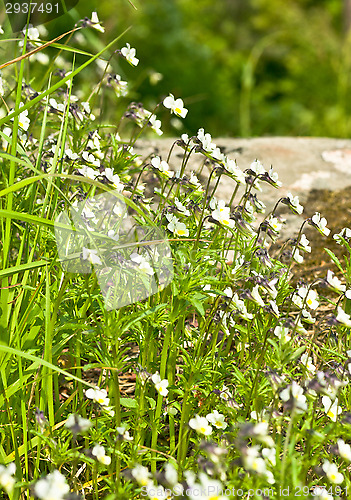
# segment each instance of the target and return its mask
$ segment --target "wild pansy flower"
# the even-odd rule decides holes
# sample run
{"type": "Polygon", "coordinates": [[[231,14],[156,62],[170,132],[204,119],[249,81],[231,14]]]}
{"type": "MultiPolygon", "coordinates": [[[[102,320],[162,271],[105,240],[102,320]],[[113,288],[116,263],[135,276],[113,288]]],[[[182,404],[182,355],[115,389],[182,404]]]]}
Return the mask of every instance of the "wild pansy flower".
{"type": "Polygon", "coordinates": [[[334,422],[336,422],[337,418],[338,415],[342,413],[342,409],[338,404],[338,398],[336,398],[333,402],[330,398],[330,397],[326,395],[322,397],[322,403],[324,407],[324,411],[329,418],[334,422]]]}
{"type": "Polygon", "coordinates": [[[129,43],[126,43],[126,46],[122,48],[120,52],[121,52],[122,55],[131,65],[136,66],[138,65],[139,61],[140,60],[135,57],[136,53],[136,49],[131,47],[129,43]]]}
{"type": "Polygon", "coordinates": [[[216,147],[216,144],[212,143],[212,139],[210,134],[209,133],[205,133],[203,127],[198,130],[197,138],[200,142],[203,150],[209,153],[212,153],[216,147]]]}
{"type": "Polygon", "coordinates": [[[254,162],[252,162],[249,168],[250,171],[256,176],[265,174],[266,171],[264,167],[260,161],[256,159],[254,162]]]}
{"type": "Polygon", "coordinates": [[[108,406],[109,404],[109,399],[107,396],[107,392],[105,389],[101,389],[97,387],[95,389],[91,388],[87,389],[85,392],[85,394],[88,399],[92,399],[94,402],[99,404],[103,406],[108,406]]]}
{"type": "Polygon", "coordinates": [[[302,314],[301,319],[307,323],[312,324],[314,324],[316,321],[316,319],[312,317],[311,313],[305,309],[302,309],[301,312],[302,314]]]}
{"type": "Polygon", "coordinates": [[[15,463],[12,462],[7,465],[8,466],[0,465],[0,487],[4,489],[6,493],[10,496],[12,494],[16,480],[14,476],[14,475],[16,471],[16,467],[15,463]]]}
{"type": "Polygon", "coordinates": [[[308,288],[303,286],[298,289],[298,295],[304,300],[305,304],[306,305],[311,309],[315,310],[319,305],[317,292],[314,290],[308,290],[308,288]]]}
{"type": "Polygon", "coordinates": [[[262,307],[266,306],[259,292],[259,285],[255,285],[251,291],[251,296],[253,301],[258,305],[262,307]]]}
{"type": "Polygon", "coordinates": [[[131,474],[138,483],[140,486],[144,486],[148,485],[151,481],[151,475],[148,469],[145,467],[139,464],[138,464],[132,469],[131,470],[131,474]]]}
{"type": "Polygon", "coordinates": [[[296,246],[292,251],[292,257],[295,262],[299,264],[301,264],[303,261],[304,260],[302,255],[299,252],[298,248],[296,246]]]}
{"type": "Polygon", "coordinates": [[[189,210],[181,203],[177,197],[175,197],[174,202],[176,207],[178,211],[182,213],[182,215],[186,216],[190,216],[191,214],[189,210]]]}
{"type": "MultiPolygon", "coordinates": [[[[18,116],[18,124],[23,130],[27,131],[29,127],[30,123],[30,119],[28,117],[28,110],[23,110],[18,116]]],[[[25,105],[22,103],[21,103],[19,104],[19,108],[21,108],[25,105]]]]}
{"type": "Polygon", "coordinates": [[[348,315],[339,305],[337,308],[337,313],[336,320],[338,323],[348,327],[351,328],[351,322],[350,315],[348,315]]]}
{"type": "Polygon", "coordinates": [[[106,178],[118,192],[122,192],[124,188],[124,184],[120,183],[120,179],[118,174],[114,174],[114,172],[112,168],[106,167],[103,173],[106,178]]]}
{"type": "Polygon", "coordinates": [[[90,429],[93,424],[90,420],[84,418],[77,414],[70,414],[64,426],[68,429],[75,435],[85,432],[90,429]]]}
{"type": "Polygon", "coordinates": [[[126,441],[133,441],[133,437],[131,437],[128,430],[123,426],[119,427],[116,427],[116,428],[118,435],[118,439],[126,441]]]}
{"type": "Polygon", "coordinates": [[[152,277],[155,273],[154,269],[152,268],[147,259],[143,256],[137,253],[131,253],[130,258],[134,263],[138,264],[138,269],[142,272],[152,277]]]}
{"type": "Polygon", "coordinates": [[[280,341],[284,344],[290,341],[291,340],[291,336],[289,334],[289,328],[277,325],[274,330],[274,335],[276,335],[280,341]]]}
{"type": "Polygon", "coordinates": [[[316,372],[316,368],[313,364],[313,360],[312,359],[307,353],[303,353],[301,357],[301,363],[310,374],[314,374],[316,372]]]}
{"type": "Polygon", "coordinates": [[[286,204],[287,204],[292,211],[296,214],[301,215],[304,209],[304,207],[300,204],[298,196],[293,196],[290,191],[289,193],[288,191],[287,195],[288,196],[281,201],[286,204]]]}
{"type": "Polygon", "coordinates": [[[271,466],[275,467],[276,465],[276,450],[273,446],[272,448],[263,448],[261,452],[263,457],[271,466]]]}
{"type": "Polygon", "coordinates": [[[343,439],[338,439],[337,444],[338,448],[338,452],[340,456],[341,457],[345,460],[349,462],[351,462],[351,448],[350,444],[345,443],[343,439]]]}
{"type": "Polygon", "coordinates": [[[327,222],[326,218],[322,217],[320,213],[316,212],[309,221],[310,221],[311,225],[312,225],[317,228],[318,231],[323,235],[328,236],[330,233],[330,229],[327,228],[327,222]]]}
{"type": "Polygon", "coordinates": [[[211,413],[206,415],[206,419],[216,428],[225,430],[228,424],[225,421],[225,417],[222,413],[221,415],[217,410],[215,410],[211,413]]]}
{"type": "Polygon", "coordinates": [[[260,180],[268,182],[268,183],[274,187],[278,188],[282,186],[282,182],[278,180],[278,174],[277,172],[273,172],[273,169],[272,166],[268,172],[265,171],[265,172],[259,176],[260,180]]]}
{"type": "Polygon", "coordinates": [[[121,76],[118,74],[111,74],[107,75],[107,85],[113,88],[115,92],[117,97],[123,97],[127,95],[128,93],[128,83],[127,81],[123,81],[121,76]]]}
{"type": "Polygon", "coordinates": [[[171,214],[166,214],[166,217],[169,222],[168,226],[167,227],[174,235],[178,236],[182,236],[186,237],[189,236],[189,231],[184,223],[180,222],[178,218],[175,216],[171,214]]]}
{"type": "Polygon", "coordinates": [[[322,466],[322,468],[327,477],[331,483],[336,484],[340,484],[344,481],[344,477],[338,470],[338,468],[336,464],[332,463],[327,460],[325,460],[322,466]]]}
{"type": "Polygon", "coordinates": [[[309,241],[305,235],[306,234],[302,234],[299,241],[298,246],[300,249],[306,252],[311,252],[311,248],[309,245],[310,242],[309,241]]]}
{"type": "Polygon", "coordinates": [[[156,115],[155,115],[150,112],[146,110],[145,109],[145,113],[148,119],[148,124],[152,130],[153,129],[160,137],[163,133],[162,129],[161,131],[161,127],[162,125],[161,120],[157,119],[156,115]]]}
{"type": "Polygon", "coordinates": [[[111,457],[107,456],[104,447],[100,445],[95,445],[92,449],[91,453],[98,461],[99,462],[104,465],[110,465],[111,461],[111,457]]]}
{"type": "Polygon", "coordinates": [[[313,497],[313,499],[318,500],[334,500],[334,497],[328,493],[328,492],[325,487],[321,486],[315,486],[312,491],[313,497]]]}
{"type": "MultiPolygon", "coordinates": [[[[87,151],[85,151],[82,153],[82,157],[86,162],[99,168],[100,166],[100,160],[97,158],[95,158],[94,154],[91,153],[87,151]]],[[[95,173],[95,178],[98,174],[95,173]]],[[[87,177],[87,175],[84,176],[87,177]]],[[[83,173],[82,175],[84,175],[83,173]]]]}
{"type": "Polygon", "coordinates": [[[230,219],[230,208],[224,206],[220,203],[225,203],[221,199],[218,203],[218,204],[216,209],[212,211],[211,216],[213,219],[217,221],[224,226],[226,226],[230,228],[234,228],[235,221],[232,219],[230,219]]]}
{"type": "Polygon", "coordinates": [[[232,175],[235,181],[241,184],[245,184],[245,176],[244,172],[241,171],[236,162],[236,161],[226,157],[223,161],[224,168],[232,175]]]}
{"type": "Polygon", "coordinates": [[[334,291],[339,292],[345,292],[346,288],[346,285],[343,285],[336,275],[330,270],[328,270],[327,273],[326,282],[334,291]]]}
{"type": "Polygon", "coordinates": [[[66,477],[57,470],[54,471],[43,478],[38,480],[34,486],[34,492],[35,496],[41,500],[63,500],[68,493],[70,492],[70,488],[66,481],[66,477]]]}
{"type": "Polygon", "coordinates": [[[223,385],[221,390],[220,393],[220,398],[226,401],[234,397],[233,396],[231,392],[230,392],[227,386],[223,385]]]}
{"type": "Polygon", "coordinates": [[[200,417],[199,415],[195,415],[195,417],[189,420],[189,426],[197,432],[197,433],[202,434],[206,436],[210,435],[212,432],[212,428],[210,424],[209,426],[208,420],[204,417],[200,417]]]}
{"type": "Polygon", "coordinates": [[[184,106],[183,100],[179,98],[175,100],[174,95],[170,94],[163,100],[163,105],[167,108],[171,110],[171,113],[173,113],[182,118],[185,118],[188,112],[188,111],[184,106]]]}
{"type": "Polygon", "coordinates": [[[232,298],[232,302],[237,311],[238,315],[242,317],[243,319],[250,320],[254,318],[253,314],[249,313],[248,312],[246,308],[245,304],[243,300],[239,299],[237,293],[235,293],[232,298]]]}
{"type": "Polygon", "coordinates": [[[160,159],[160,157],[156,156],[151,160],[151,165],[162,173],[168,178],[172,178],[174,176],[174,172],[170,170],[170,168],[167,162],[163,160],[160,159]]]}
{"type": "Polygon", "coordinates": [[[90,22],[90,26],[99,31],[103,33],[105,32],[105,28],[103,26],[102,27],[98,18],[97,12],[93,11],[92,14],[90,22]]]}
{"type": "Polygon", "coordinates": [[[303,412],[307,410],[306,396],[304,396],[304,390],[297,382],[293,381],[290,385],[280,392],[279,396],[287,405],[287,406],[292,408],[299,412],[303,412]]]}
{"type": "Polygon", "coordinates": [[[157,372],[151,376],[151,379],[154,384],[156,389],[158,393],[164,397],[166,397],[168,393],[169,392],[167,388],[169,384],[168,380],[166,379],[161,380],[159,373],[160,372],[157,372]]]}
{"type": "Polygon", "coordinates": [[[84,247],[82,249],[82,259],[87,261],[94,265],[100,265],[103,263],[102,262],[98,254],[98,250],[93,249],[89,249],[84,247]]]}
{"type": "Polygon", "coordinates": [[[340,231],[341,232],[334,235],[333,236],[333,240],[334,238],[337,244],[342,244],[344,238],[347,242],[351,237],[351,229],[347,228],[344,228],[340,231]]]}

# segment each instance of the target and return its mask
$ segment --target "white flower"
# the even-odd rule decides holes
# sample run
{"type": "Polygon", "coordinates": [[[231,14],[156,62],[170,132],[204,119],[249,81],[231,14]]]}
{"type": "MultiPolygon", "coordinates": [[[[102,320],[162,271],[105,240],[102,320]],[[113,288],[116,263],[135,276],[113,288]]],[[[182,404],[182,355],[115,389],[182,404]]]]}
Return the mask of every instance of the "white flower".
{"type": "Polygon", "coordinates": [[[133,437],[131,437],[128,430],[123,426],[119,427],[116,427],[117,433],[118,431],[119,436],[121,436],[123,440],[128,441],[133,441],[133,437]]]}
{"type": "Polygon", "coordinates": [[[131,48],[129,43],[126,43],[126,47],[124,47],[121,49],[121,53],[130,64],[134,66],[137,66],[140,60],[135,57],[136,53],[136,49],[135,48],[131,48]]]}
{"type": "Polygon", "coordinates": [[[345,443],[342,439],[338,439],[337,443],[338,447],[338,451],[340,456],[345,460],[351,462],[351,448],[350,444],[345,443]]]}
{"type": "Polygon", "coordinates": [[[322,217],[322,219],[320,213],[316,212],[317,213],[313,215],[311,220],[313,224],[318,230],[320,233],[326,236],[328,236],[330,233],[330,229],[327,228],[327,222],[326,218],[322,217]]]}
{"type": "MultiPolygon", "coordinates": [[[[86,177],[93,180],[100,174],[97,172],[92,168],[85,165],[81,168],[78,169],[78,172],[85,177],[86,177]]],[[[84,156],[84,153],[83,154],[84,156]]]]}
{"type": "Polygon", "coordinates": [[[224,226],[231,228],[233,228],[235,223],[233,219],[230,219],[230,208],[228,207],[223,208],[219,207],[214,210],[211,214],[212,218],[217,221],[224,226]]]}
{"type": "Polygon", "coordinates": [[[335,239],[338,245],[343,243],[342,238],[346,238],[347,239],[351,238],[351,229],[347,228],[344,228],[340,231],[341,232],[334,235],[333,234],[333,239],[335,239]]]}
{"type": "Polygon", "coordinates": [[[274,232],[278,234],[280,231],[283,225],[283,221],[282,223],[278,218],[271,216],[267,220],[267,221],[269,225],[274,232]]]}
{"type": "Polygon", "coordinates": [[[251,163],[250,168],[256,175],[260,175],[265,174],[265,169],[264,167],[259,160],[255,160],[255,161],[251,163]]]}
{"type": "Polygon", "coordinates": [[[289,334],[289,329],[278,325],[279,326],[276,326],[274,330],[274,334],[283,342],[281,343],[286,343],[290,341],[291,340],[291,336],[289,334]]]}
{"type": "Polygon", "coordinates": [[[212,143],[212,139],[210,134],[208,133],[205,134],[203,128],[200,128],[198,131],[197,137],[201,143],[203,150],[204,150],[209,153],[212,153],[216,147],[216,144],[212,143]]]}
{"type": "Polygon", "coordinates": [[[174,235],[181,236],[185,236],[185,237],[189,236],[189,231],[184,223],[181,223],[174,215],[167,226],[167,227],[174,235]]]}
{"type": "Polygon", "coordinates": [[[147,259],[143,256],[137,253],[133,253],[129,256],[131,260],[139,265],[139,270],[151,276],[154,275],[155,271],[154,270],[149,263],[147,259]]]}
{"type": "Polygon", "coordinates": [[[40,36],[39,31],[37,28],[33,27],[30,27],[23,29],[22,32],[25,36],[27,30],[27,40],[36,41],[40,39],[40,36]]]}
{"type": "Polygon", "coordinates": [[[99,462],[105,465],[110,465],[111,461],[111,457],[107,456],[106,456],[104,447],[100,445],[95,445],[92,450],[92,454],[96,457],[99,462]]]}
{"type": "Polygon", "coordinates": [[[190,427],[200,434],[202,434],[206,436],[210,435],[212,432],[212,428],[209,424],[207,419],[204,417],[200,417],[199,415],[195,415],[195,417],[191,419],[190,418],[189,425],[190,427]]]}
{"type": "Polygon", "coordinates": [[[4,31],[1,25],[0,26],[0,34],[3,34],[4,32],[4,31]]]}
{"type": "Polygon", "coordinates": [[[262,452],[262,455],[268,463],[274,467],[276,464],[276,450],[273,446],[272,448],[263,448],[261,454],[262,452]]]}
{"type": "Polygon", "coordinates": [[[105,32],[105,28],[101,26],[101,25],[98,18],[97,12],[92,12],[91,21],[92,27],[97,30],[103,33],[105,32]]]}
{"type": "Polygon", "coordinates": [[[77,414],[71,414],[67,419],[66,424],[65,422],[65,427],[72,431],[74,433],[78,433],[84,432],[90,429],[93,423],[89,420],[84,418],[77,414]]]}
{"type": "Polygon", "coordinates": [[[259,293],[259,285],[255,285],[252,290],[251,293],[251,295],[253,299],[259,306],[264,307],[265,305],[265,304],[259,293]]]}
{"type": "MultiPolygon", "coordinates": [[[[100,160],[93,155],[94,154],[87,152],[89,151],[85,151],[82,153],[82,157],[86,162],[91,164],[99,168],[100,166],[100,160]]],[[[100,174],[96,173],[95,177],[96,177],[100,174]]],[[[84,175],[83,173],[82,175],[84,175]]]]}
{"type": "Polygon", "coordinates": [[[299,264],[301,264],[303,261],[304,260],[302,255],[300,255],[298,248],[295,247],[292,252],[292,256],[293,260],[299,264]]]}
{"type": "Polygon", "coordinates": [[[306,411],[307,407],[306,398],[303,393],[303,389],[300,385],[293,381],[291,385],[290,385],[279,393],[280,397],[284,402],[288,402],[292,398],[297,409],[302,411],[306,411]]]}
{"type": "Polygon", "coordinates": [[[223,385],[222,390],[221,388],[220,398],[226,401],[227,401],[233,397],[232,393],[229,390],[227,386],[223,385]]]}
{"type": "Polygon", "coordinates": [[[65,150],[65,154],[70,160],[74,160],[78,159],[78,154],[71,152],[73,151],[69,148],[65,150]]]}
{"type": "Polygon", "coordinates": [[[165,98],[163,102],[163,105],[167,108],[171,110],[171,113],[173,113],[182,118],[185,118],[188,112],[188,111],[184,106],[183,100],[179,98],[175,99],[173,95],[171,94],[165,98]]]}
{"type": "Polygon", "coordinates": [[[163,160],[161,161],[160,157],[156,156],[151,160],[151,165],[158,170],[163,173],[166,177],[171,178],[174,176],[174,172],[170,170],[170,168],[167,162],[163,160]]]}
{"type": "Polygon", "coordinates": [[[338,468],[336,464],[332,463],[327,460],[325,460],[322,466],[322,468],[330,482],[334,484],[340,484],[344,481],[344,477],[338,470],[338,468]]]}
{"type": "Polygon", "coordinates": [[[66,482],[65,476],[61,474],[57,469],[52,472],[45,477],[37,481],[34,487],[34,492],[35,496],[42,500],[63,500],[64,496],[69,493],[70,489],[69,485],[66,482]]]}
{"type": "Polygon", "coordinates": [[[208,414],[206,415],[206,419],[215,427],[219,429],[223,429],[223,430],[227,427],[227,423],[225,421],[225,417],[222,413],[221,415],[217,410],[214,410],[213,413],[208,414]]]}
{"type": "Polygon", "coordinates": [[[96,265],[96,264],[101,265],[102,263],[100,258],[98,254],[98,250],[90,249],[83,247],[82,250],[82,256],[83,260],[86,260],[90,262],[91,264],[96,265]]]}
{"type": "Polygon", "coordinates": [[[189,210],[179,201],[177,197],[176,196],[174,202],[178,211],[182,213],[182,214],[186,216],[190,216],[191,215],[189,210]]]}
{"type": "Polygon", "coordinates": [[[169,392],[167,388],[169,384],[168,380],[166,379],[161,380],[160,376],[158,372],[157,372],[151,376],[151,379],[155,386],[155,388],[159,394],[165,397],[168,393],[169,392]]]}
{"type": "Polygon", "coordinates": [[[341,281],[339,280],[337,276],[334,276],[334,273],[330,270],[328,270],[326,280],[329,285],[334,291],[339,292],[344,292],[346,289],[346,285],[342,285],[341,281]]]}
{"type": "Polygon", "coordinates": [[[162,126],[161,120],[157,119],[157,117],[153,114],[150,113],[148,116],[149,111],[147,113],[145,109],[146,114],[148,117],[149,124],[152,129],[160,136],[164,133],[163,132],[161,129],[161,125],[162,126]]]}
{"type": "Polygon", "coordinates": [[[319,305],[318,299],[317,301],[318,296],[317,292],[314,290],[309,290],[305,287],[300,287],[298,290],[298,295],[303,299],[305,299],[305,304],[311,309],[315,310],[319,305]]]}
{"type": "Polygon", "coordinates": [[[14,463],[10,463],[6,466],[2,465],[0,465],[0,487],[1,487],[6,491],[8,495],[11,495],[16,481],[15,477],[13,477],[16,471],[16,467],[14,463]]]}
{"type": "Polygon", "coordinates": [[[313,494],[313,498],[317,499],[318,500],[333,500],[333,496],[329,494],[325,488],[324,487],[316,486],[315,486],[312,492],[313,494]]]}
{"type": "Polygon", "coordinates": [[[313,374],[316,370],[316,368],[313,364],[311,356],[310,358],[307,353],[303,353],[301,357],[301,362],[305,367],[307,371],[313,374]]]}
{"type": "MultiPolygon", "coordinates": [[[[30,123],[30,119],[28,117],[28,110],[25,110],[19,114],[18,120],[18,124],[23,130],[27,131],[29,127],[30,123]]],[[[19,108],[23,107],[25,105],[22,103],[20,103],[19,108]]]]}
{"type": "Polygon", "coordinates": [[[107,396],[107,391],[103,389],[99,389],[97,386],[95,389],[91,388],[87,389],[85,392],[86,397],[103,406],[108,406],[109,404],[109,399],[107,396]]]}
{"type": "Polygon", "coordinates": [[[288,201],[289,199],[289,204],[291,208],[294,212],[298,214],[302,214],[304,208],[299,202],[299,197],[297,196],[293,196],[289,191],[287,194],[288,201]]]}
{"type": "Polygon", "coordinates": [[[138,483],[141,486],[145,486],[149,484],[151,480],[151,476],[149,470],[145,467],[139,464],[137,464],[131,471],[131,473],[134,478],[138,483]]]}
{"type": "Polygon", "coordinates": [[[350,315],[348,315],[339,305],[337,309],[338,313],[336,317],[336,320],[340,323],[348,327],[351,327],[351,322],[350,315]]]}
{"type": "Polygon", "coordinates": [[[311,248],[309,245],[309,241],[305,235],[306,234],[302,234],[299,242],[298,245],[300,249],[306,252],[311,252],[311,248]]]}
{"type": "Polygon", "coordinates": [[[265,461],[259,454],[257,445],[249,447],[247,447],[243,452],[242,456],[244,467],[248,470],[255,472],[259,474],[266,474],[266,465],[265,461]]]}
{"type": "Polygon", "coordinates": [[[312,317],[311,313],[305,309],[303,309],[301,310],[302,316],[302,320],[310,324],[314,324],[316,321],[316,319],[312,317]]]}
{"type": "Polygon", "coordinates": [[[223,161],[225,169],[231,174],[232,174],[235,181],[241,184],[245,184],[245,175],[240,169],[237,165],[235,160],[225,158],[225,160],[223,161]]]}
{"type": "Polygon", "coordinates": [[[338,415],[342,413],[342,409],[338,404],[338,398],[336,398],[333,402],[330,398],[330,397],[326,395],[322,397],[322,403],[324,407],[324,410],[327,416],[334,422],[336,422],[337,418],[338,415]]]}
{"type": "Polygon", "coordinates": [[[110,181],[113,186],[118,192],[122,192],[124,188],[124,184],[121,183],[118,174],[114,174],[114,172],[112,168],[106,167],[104,173],[105,177],[110,181]]]}

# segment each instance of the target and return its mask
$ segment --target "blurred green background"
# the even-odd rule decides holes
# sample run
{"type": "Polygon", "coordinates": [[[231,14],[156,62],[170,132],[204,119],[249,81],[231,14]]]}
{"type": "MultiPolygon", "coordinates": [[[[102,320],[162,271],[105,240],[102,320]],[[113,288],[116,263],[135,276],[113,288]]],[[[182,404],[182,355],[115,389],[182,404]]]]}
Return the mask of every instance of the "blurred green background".
{"type": "MultiPolygon", "coordinates": [[[[95,32],[85,50],[99,49],[101,42],[106,43],[129,26],[131,30],[122,38],[119,48],[128,42],[136,48],[140,64],[134,69],[124,61],[112,61],[113,70],[130,82],[131,93],[128,100],[141,101],[150,110],[170,92],[183,99],[190,112],[184,121],[172,120],[168,112],[160,111],[164,131],[169,135],[185,132],[193,133],[202,126],[214,136],[257,136],[280,135],[351,137],[351,86],[350,75],[351,63],[350,0],[133,0],[136,11],[127,0],[80,0],[76,8],[67,15],[47,25],[49,32],[47,39],[73,27],[76,21],[96,10],[106,29],[104,35],[95,32]]],[[[121,112],[121,105],[105,106],[110,119],[114,119],[113,113],[121,112]]]]}

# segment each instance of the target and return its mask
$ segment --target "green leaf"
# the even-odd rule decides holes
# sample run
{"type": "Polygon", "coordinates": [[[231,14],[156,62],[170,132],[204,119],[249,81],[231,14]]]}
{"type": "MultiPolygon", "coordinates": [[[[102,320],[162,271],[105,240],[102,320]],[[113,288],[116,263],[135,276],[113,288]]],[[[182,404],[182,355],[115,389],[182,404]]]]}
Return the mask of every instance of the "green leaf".
{"type": "Polygon", "coordinates": [[[128,408],[137,408],[138,404],[136,400],[131,398],[121,398],[120,400],[120,404],[125,407],[128,408]]]}
{"type": "Polygon", "coordinates": [[[37,268],[42,267],[48,264],[48,262],[44,260],[40,260],[42,261],[38,261],[27,264],[23,264],[16,266],[11,267],[0,271],[0,279],[25,271],[32,270],[37,268]]]}
{"type": "Polygon", "coordinates": [[[328,248],[324,248],[324,249],[329,256],[330,256],[332,260],[342,273],[344,276],[345,274],[344,270],[339,260],[335,254],[330,250],[328,248]]]}

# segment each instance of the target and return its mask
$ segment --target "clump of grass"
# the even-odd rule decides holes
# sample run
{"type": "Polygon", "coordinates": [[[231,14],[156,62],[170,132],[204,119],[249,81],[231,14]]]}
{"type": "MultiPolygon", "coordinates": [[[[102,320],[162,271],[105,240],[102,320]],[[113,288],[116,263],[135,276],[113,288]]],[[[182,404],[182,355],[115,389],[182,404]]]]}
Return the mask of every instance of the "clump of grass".
{"type": "MultiPolygon", "coordinates": [[[[151,112],[136,102],[128,105],[117,127],[99,120],[103,91],[113,86],[118,100],[127,97],[127,84],[108,65],[139,64],[130,45],[114,50],[120,37],[77,67],[73,59],[70,71],[50,65],[44,85],[36,90],[31,59],[26,57],[27,43],[43,45],[39,32],[26,30],[20,60],[4,67],[1,85],[5,112],[0,124],[2,170],[0,196],[1,236],[0,307],[1,397],[0,486],[9,498],[67,499],[72,498],[203,498],[305,496],[323,499],[346,497],[350,482],[346,469],[351,460],[349,386],[351,353],[348,336],[350,325],[350,229],[346,228],[334,238],[346,248],[344,264],[328,251],[341,272],[343,282],[329,271],[325,278],[291,286],[294,268],[311,249],[303,230],[308,223],[327,236],[327,222],[319,213],[305,220],[298,235],[286,242],[284,262],[268,252],[284,222],[275,214],[278,203],[284,203],[297,215],[304,211],[296,196],[283,197],[259,225],[256,217],[266,209],[255,193],[265,181],[279,189],[278,175],[256,160],[244,170],[220,151],[204,129],[176,140],[166,160],[156,156],[142,159],[132,149],[141,132],[162,133],[161,103],[151,112]],[[91,94],[85,97],[75,85],[73,79],[105,54],[110,57],[91,94]],[[187,165],[196,154],[212,167],[205,186],[187,165]],[[236,186],[229,201],[216,198],[218,186],[230,179],[236,186]],[[135,382],[131,395],[124,394],[120,382],[125,374],[133,374],[135,382]],[[318,308],[327,302],[331,306],[328,321],[319,321],[318,308]],[[323,286],[335,291],[335,301],[323,298],[323,286]],[[183,151],[180,162],[172,152],[183,151]],[[151,177],[152,186],[143,183],[151,177]],[[65,234],[63,247],[58,241],[65,234]]],[[[162,106],[182,119],[188,114],[182,100],[169,94],[162,106]]],[[[96,15],[76,28],[84,36],[86,29],[101,27],[96,15]]],[[[79,55],[73,47],[54,44],[58,51],[79,55]]]]}

